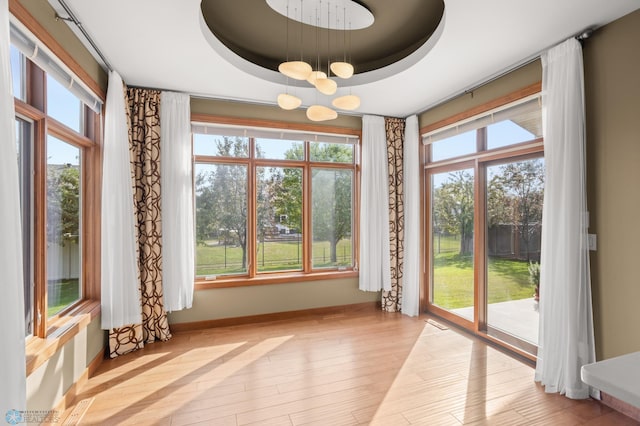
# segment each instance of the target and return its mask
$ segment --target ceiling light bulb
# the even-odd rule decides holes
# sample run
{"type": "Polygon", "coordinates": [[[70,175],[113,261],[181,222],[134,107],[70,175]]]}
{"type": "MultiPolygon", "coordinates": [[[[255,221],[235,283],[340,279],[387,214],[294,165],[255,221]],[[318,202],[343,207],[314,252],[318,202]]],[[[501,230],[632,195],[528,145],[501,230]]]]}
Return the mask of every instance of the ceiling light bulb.
{"type": "Polygon", "coordinates": [[[340,78],[347,79],[354,75],[354,67],[350,63],[344,62],[332,62],[330,66],[331,71],[340,78]]]}
{"type": "Polygon", "coordinates": [[[353,110],[357,109],[360,105],[360,98],[355,95],[344,95],[346,96],[339,97],[333,100],[332,103],[333,106],[339,109],[348,110],[353,110]]]}
{"type": "Polygon", "coordinates": [[[326,95],[333,95],[337,90],[337,84],[334,80],[327,78],[317,79],[315,86],[317,90],[326,95]]]}
{"type": "Polygon", "coordinates": [[[284,75],[297,80],[306,80],[312,72],[312,67],[307,63],[303,61],[290,61],[288,62],[284,62],[279,65],[278,70],[284,75]]]}
{"type": "Polygon", "coordinates": [[[312,105],[307,109],[306,114],[309,119],[313,121],[323,121],[335,119],[338,115],[337,112],[327,107],[320,105],[312,105]]]}
{"type": "Polygon", "coordinates": [[[326,73],[325,73],[321,71],[313,71],[306,80],[311,84],[315,86],[317,80],[320,79],[326,79],[327,77],[326,73]]]}
{"type": "Polygon", "coordinates": [[[301,99],[295,96],[288,94],[279,94],[277,98],[277,102],[280,107],[285,110],[292,110],[298,108],[302,103],[301,99]]]}

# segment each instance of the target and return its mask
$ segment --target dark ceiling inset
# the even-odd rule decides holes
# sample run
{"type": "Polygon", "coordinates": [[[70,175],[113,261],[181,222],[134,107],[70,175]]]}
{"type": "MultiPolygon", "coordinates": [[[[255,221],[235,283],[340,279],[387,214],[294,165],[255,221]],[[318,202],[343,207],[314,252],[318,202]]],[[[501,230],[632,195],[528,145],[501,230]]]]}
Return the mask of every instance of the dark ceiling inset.
{"type": "MultiPolygon", "coordinates": [[[[345,52],[345,32],[340,30],[329,30],[305,24],[286,18],[269,7],[265,0],[202,0],[201,9],[204,21],[215,37],[230,50],[240,57],[269,70],[277,71],[279,64],[287,60],[299,60],[301,56],[316,69],[327,70],[327,58],[330,54],[332,61],[343,60],[345,52]]],[[[354,66],[356,74],[365,73],[383,68],[408,57],[426,43],[439,26],[444,14],[444,0],[402,0],[402,7],[397,7],[396,2],[387,0],[365,0],[359,2],[371,11],[375,18],[372,26],[358,30],[346,31],[347,58],[354,66]]],[[[298,2],[292,0],[292,6],[298,2]]]]}

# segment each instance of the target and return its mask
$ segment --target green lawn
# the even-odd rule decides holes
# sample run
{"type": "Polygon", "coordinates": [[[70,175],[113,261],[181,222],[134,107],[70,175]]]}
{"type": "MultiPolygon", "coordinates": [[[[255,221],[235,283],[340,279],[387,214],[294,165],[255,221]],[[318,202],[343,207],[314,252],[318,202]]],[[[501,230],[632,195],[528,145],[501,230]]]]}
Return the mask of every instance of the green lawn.
{"type": "MultiPolygon", "coordinates": [[[[218,245],[214,241],[204,245],[199,245],[196,249],[196,272],[197,276],[210,275],[245,273],[242,264],[242,251],[241,247],[218,245]]],[[[302,269],[303,250],[302,243],[297,241],[273,241],[269,242],[258,242],[256,259],[259,272],[285,270],[298,270],[302,269]]],[[[330,247],[328,241],[313,242],[313,265],[318,268],[333,266],[330,260],[330,247]]],[[[337,266],[346,265],[351,265],[351,240],[343,239],[337,244],[337,266]]]]}
{"type": "Polygon", "coordinates": [[[78,279],[70,279],[66,280],[52,280],[48,282],[48,292],[47,296],[48,304],[47,314],[49,318],[80,298],[80,288],[78,279]]]}
{"type": "MultiPolygon", "coordinates": [[[[456,251],[450,250],[436,255],[434,261],[434,304],[447,309],[452,309],[473,306],[473,267],[471,255],[461,255],[456,251]]],[[[528,281],[528,263],[524,261],[499,258],[489,258],[488,273],[488,303],[492,303],[533,297],[533,288],[528,281]]]]}

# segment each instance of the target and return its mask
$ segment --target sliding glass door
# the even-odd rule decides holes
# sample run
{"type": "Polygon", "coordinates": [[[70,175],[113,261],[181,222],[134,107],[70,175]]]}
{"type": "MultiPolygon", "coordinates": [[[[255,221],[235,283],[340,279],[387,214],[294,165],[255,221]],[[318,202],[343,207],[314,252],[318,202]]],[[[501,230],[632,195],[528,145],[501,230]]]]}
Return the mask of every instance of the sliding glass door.
{"type": "Polygon", "coordinates": [[[537,280],[539,276],[540,245],[544,180],[544,161],[541,157],[519,161],[504,162],[488,166],[486,188],[487,205],[486,228],[487,248],[486,252],[487,268],[487,330],[489,334],[508,341],[516,346],[531,350],[526,346],[536,346],[538,341],[537,280]],[[522,340],[522,345],[513,339],[522,340]]]}
{"type": "Polygon", "coordinates": [[[433,304],[463,318],[473,321],[474,315],[474,170],[470,168],[455,170],[431,174],[431,242],[432,286],[433,304]]]}

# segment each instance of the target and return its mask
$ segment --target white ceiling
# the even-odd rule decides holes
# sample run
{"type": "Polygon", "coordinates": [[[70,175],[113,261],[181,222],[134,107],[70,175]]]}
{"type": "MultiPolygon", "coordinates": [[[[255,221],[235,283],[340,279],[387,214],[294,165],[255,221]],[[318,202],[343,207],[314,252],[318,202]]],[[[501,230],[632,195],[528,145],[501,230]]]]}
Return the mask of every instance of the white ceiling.
{"type": "MultiPolygon", "coordinates": [[[[385,79],[353,87],[351,91],[361,97],[362,103],[358,113],[403,117],[425,110],[537,55],[542,51],[588,28],[599,27],[640,8],[639,0],[445,0],[444,30],[439,40],[428,54],[408,69],[385,79]]],[[[68,5],[112,66],[127,84],[184,92],[199,96],[275,105],[277,94],[283,91],[285,86],[263,80],[238,69],[213,50],[200,29],[200,0],[67,0],[68,5]]],[[[305,105],[317,102],[314,88],[297,90],[305,105]]],[[[51,4],[65,16],[57,0],[49,0],[51,4]]]]}

